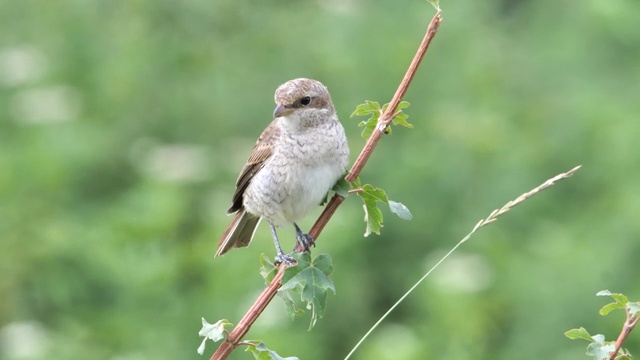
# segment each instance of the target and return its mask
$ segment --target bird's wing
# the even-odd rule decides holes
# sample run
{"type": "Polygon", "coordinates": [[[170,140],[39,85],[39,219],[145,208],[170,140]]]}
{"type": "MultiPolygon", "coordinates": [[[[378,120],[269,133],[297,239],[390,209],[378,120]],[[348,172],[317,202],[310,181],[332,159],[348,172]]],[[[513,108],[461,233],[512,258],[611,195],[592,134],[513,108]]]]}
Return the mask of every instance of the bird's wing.
{"type": "Polygon", "coordinates": [[[278,119],[274,119],[271,123],[262,133],[258,139],[247,162],[243,168],[237,180],[235,190],[232,201],[232,205],[227,212],[229,214],[236,212],[242,207],[243,197],[244,192],[256,173],[261,169],[266,161],[271,157],[275,143],[279,136],[280,130],[276,123],[278,119]]]}

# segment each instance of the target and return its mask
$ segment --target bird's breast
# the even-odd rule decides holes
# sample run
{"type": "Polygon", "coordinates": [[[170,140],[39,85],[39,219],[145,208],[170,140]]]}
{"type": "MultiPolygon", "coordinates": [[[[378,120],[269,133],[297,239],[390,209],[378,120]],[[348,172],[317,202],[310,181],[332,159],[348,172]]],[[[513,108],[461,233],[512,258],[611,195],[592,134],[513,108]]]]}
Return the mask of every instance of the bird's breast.
{"type": "Polygon", "coordinates": [[[345,173],[348,160],[348,149],[344,132],[340,123],[334,126],[298,134],[284,134],[276,146],[273,154],[260,171],[255,175],[245,193],[244,205],[250,212],[264,217],[274,225],[279,226],[297,221],[319,205],[336,181],[345,173]]]}

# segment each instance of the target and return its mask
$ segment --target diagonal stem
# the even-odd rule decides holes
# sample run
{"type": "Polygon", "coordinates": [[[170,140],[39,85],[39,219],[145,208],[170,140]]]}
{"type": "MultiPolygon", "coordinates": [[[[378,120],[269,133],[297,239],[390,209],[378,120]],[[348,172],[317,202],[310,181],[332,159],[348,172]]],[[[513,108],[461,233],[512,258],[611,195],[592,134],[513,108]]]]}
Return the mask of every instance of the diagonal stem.
{"type": "Polygon", "coordinates": [[[347,181],[351,183],[355,180],[371,155],[375,147],[384,133],[384,129],[391,123],[396,108],[403,98],[424,56],[437,32],[442,20],[441,15],[441,10],[438,10],[430,22],[425,35],[412,61],[386,110],[379,119],[378,125],[367,141],[362,151],[354,163],[346,178],[347,181]]]}
{"type": "MultiPolygon", "coordinates": [[[[430,22],[425,35],[407,71],[384,114],[380,117],[378,125],[368,140],[345,179],[352,183],[365,165],[383,134],[385,129],[392,121],[395,109],[402,100],[424,56],[442,21],[439,9],[430,22]]],[[[238,346],[252,325],[276,294],[281,285],[280,281],[287,265],[281,263],[278,273],[257,299],[233,330],[221,344],[209,360],[225,360],[237,345],[238,346]]],[[[323,229],[345,198],[336,193],[331,199],[309,232],[312,237],[317,240],[323,229]]]]}

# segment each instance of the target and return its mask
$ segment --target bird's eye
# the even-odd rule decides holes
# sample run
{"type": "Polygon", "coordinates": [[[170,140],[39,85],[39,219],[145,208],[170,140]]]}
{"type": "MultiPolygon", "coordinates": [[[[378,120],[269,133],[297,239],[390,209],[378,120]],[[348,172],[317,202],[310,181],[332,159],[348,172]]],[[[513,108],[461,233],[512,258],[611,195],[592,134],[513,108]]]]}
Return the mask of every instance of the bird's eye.
{"type": "Polygon", "coordinates": [[[304,106],[309,105],[311,101],[311,98],[308,96],[304,97],[300,100],[300,103],[304,106]]]}

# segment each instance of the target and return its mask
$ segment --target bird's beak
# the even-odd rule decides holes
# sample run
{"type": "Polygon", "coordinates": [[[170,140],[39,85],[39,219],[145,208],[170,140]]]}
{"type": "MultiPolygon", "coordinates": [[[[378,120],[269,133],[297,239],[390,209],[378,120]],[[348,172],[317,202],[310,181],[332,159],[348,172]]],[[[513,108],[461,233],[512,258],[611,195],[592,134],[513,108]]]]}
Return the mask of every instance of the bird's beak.
{"type": "Polygon", "coordinates": [[[273,116],[274,114],[274,118],[276,118],[289,115],[293,110],[292,108],[289,108],[282,104],[278,104],[274,111],[273,116]]]}

